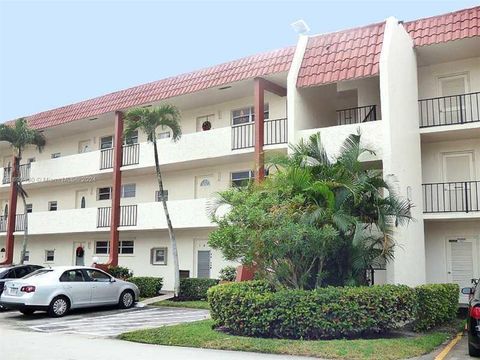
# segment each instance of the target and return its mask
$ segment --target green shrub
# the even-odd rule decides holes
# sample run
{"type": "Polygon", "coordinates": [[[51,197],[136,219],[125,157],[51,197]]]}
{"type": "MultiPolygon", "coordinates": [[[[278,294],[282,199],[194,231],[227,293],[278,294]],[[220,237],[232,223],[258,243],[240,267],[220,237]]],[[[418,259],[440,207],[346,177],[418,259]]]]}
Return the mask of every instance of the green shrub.
{"type": "Polygon", "coordinates": [[[211,309],[211,314],[216,326],[226,327],[233,334],[258,337],[321,339],[358,336],[369,333],[380,333],[400,326],[413,320],[415,315],[416,303],[415,290],[407,286],[399,285],[387,285],[367,287],[330,287],[312,291],[288,290],[275,291],[266,283],[259,281],[218,285],[208,290],[208,298],[211,309]]]}
{"type": "Polygon", "coordinates": [[[430,284],[416,287],[415,289],[417,298],[417,312],[415,324],[415,330],[422,331],[430,329],[455,318],[458,310],[459,294],[459,288],[457,284],[430,284]]]}
{"type": "Polygon", "coordinates": [[[114,277],[120,279],[124,279],[131,278],[133,275],[133,271],[126,267],[118,266],[110,266],[107,268],[107,272],[114,277]]]}
{"type": "Polygon", "coordinates": [[[218,279],[198,278],[186,278],[184,279],[180,279],[180,291],[177,300],[184,301],[205,300],[207,297],[207,290],[211,287],[218,284],[218,279]]]}
{"type": "Polygon", "coordinates": [[[127,280],[133,283],[139,288],[141,297],[154,297],[158,295],[163,285],[163,278],[155,277],[132,277],[127,280]]]}
{"type": "Polygon", "coordinates": [[[223,281],[228,281],[232,282],[236,280],[236,271],[237,273],[236,267],[232,266],[228,266],[226,267],[221,269],[219,279],[223,281]]]}

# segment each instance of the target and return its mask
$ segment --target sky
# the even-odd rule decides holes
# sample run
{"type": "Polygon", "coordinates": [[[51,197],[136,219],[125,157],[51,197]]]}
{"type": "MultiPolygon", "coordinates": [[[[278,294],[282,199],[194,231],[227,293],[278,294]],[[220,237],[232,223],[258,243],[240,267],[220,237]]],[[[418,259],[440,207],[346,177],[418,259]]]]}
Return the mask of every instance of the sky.
{"type": "Polygon", "coordinates": [[[304,19],[311,28],[310,34],[324,33],[381,21],[390,16],[406,21],[480,5],[480,0],[472,1],[337,1],[152,1],[115,0],[107,1],[44,1],[0,0],[0,123],[9,120],[66,105],[137,85],[213,65],[257,53],[296,44],[297,35],[289,25],[296,20],[304,19]]]}

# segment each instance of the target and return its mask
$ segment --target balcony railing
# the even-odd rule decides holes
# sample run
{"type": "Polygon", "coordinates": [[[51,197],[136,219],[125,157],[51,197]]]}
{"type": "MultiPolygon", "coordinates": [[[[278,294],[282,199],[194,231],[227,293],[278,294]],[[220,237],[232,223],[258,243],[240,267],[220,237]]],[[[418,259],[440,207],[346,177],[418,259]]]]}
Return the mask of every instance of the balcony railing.
{"type": "Polygon", "coordinates": [[[419,100],[420,128],[429,127],[451,125],[470,123],[480,121],[480,92],[473,93],[463,94],[458,95],[439,97],[419,100]]]}
{"type": "Polygon", "coordinates": [[[423,184],[423,209],[424,213],[439,213],[462,212],[466,213],[480,211],[480,181],[468,181],[464,182],[432,183],[423,184]]]}
{"type": "MultiPolygon", "coordinates": [[[[269,119],[264,121],[264,145],[270,145],[283,144],[288,142],[288,123],[286,118],[282,118],[280,119],[269,119]]],[[[244,149],[254,147],[255,129],[255,123],[253,122],[232,126],[232,150],[244,149]]]]}
{"type": "Polygon", "coordinates": [[[337,125],[346,125],[353,124],[362,123],[370,121],[377,121],[377,112],[376,105],[369,105],[367,106],[357,107],[346,109],[338,110],[336,111],[337,117],[337,125]]]}
{"type": "MultiPolygon", "coordinates": [[[[23,231],[25,223],[24,225],[25,214],[17,214],[16,217],[16,222],[15,231],[23,231]]],[[[0,233],[2,232],[6,232],[7,228],[7,216],[0,216],[0,233]]]]}
{"type": "MultiPolygon", "coordinates": [[[[137,205],[121,205],[120,208],[120,221],[119,226],[137,226],[137,205]]],[[[97,228],[110,227],[111,221],[111,207],[99,207],[97,213],[97,228]]]]}
{"type": "MultiPolygon", "coordinates": [[[[20,172],[20,177],[22,181],[28,181],[30,178],[30,168],[31,168],[30,164],[23,164],[22,166],[21,164],[19,168],[20,172]]],[[[2,182],[3,184],[7,184],[11,182],[11,178],[12,168],[10,167],[4,167],[3,177],[2,182]]]]}
{"type": "MultiPolygon", "coordinates": [[[[134,165],[139,163],[140,144],[136,143],[138,144],[123,145],[122,158],[122,166],[134,165]]],[[[113,153],[114,149],[111,148],[101,150],[100,163],[100,170],[113,168],[113,153]]]]}

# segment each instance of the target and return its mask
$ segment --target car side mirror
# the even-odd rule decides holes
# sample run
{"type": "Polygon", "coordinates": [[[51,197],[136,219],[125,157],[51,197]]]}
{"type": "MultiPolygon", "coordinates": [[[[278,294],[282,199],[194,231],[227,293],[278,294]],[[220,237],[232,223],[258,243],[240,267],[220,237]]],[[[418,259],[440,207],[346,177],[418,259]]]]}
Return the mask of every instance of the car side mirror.
{"type": "Polygon", "coordinates": [[[470,295],[474,293],[474,288],[468,287],[461,289],[461,293],[466,295],[470,295]]]}
{"type": "Polygon", "coordinates": [[[111,279],[110,277],[110,283],[116,282],[116,279],[112,277],[111,279]]]}

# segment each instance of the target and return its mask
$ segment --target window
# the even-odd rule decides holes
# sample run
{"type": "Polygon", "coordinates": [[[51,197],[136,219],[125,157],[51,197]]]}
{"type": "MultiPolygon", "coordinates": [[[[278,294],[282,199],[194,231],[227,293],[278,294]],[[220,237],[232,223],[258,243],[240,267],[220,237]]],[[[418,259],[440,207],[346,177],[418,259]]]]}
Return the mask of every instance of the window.
{"type": "Polygon", "coordinates": [[[171,135],[169,131],[165,131],[167,132],[162,132],[158,134],[158,138],[160,139],[164,139],[172,137],[171,136],[171,135]]]}
{"type": "Polygon", "coordinates": [[[130,198],[135,197],[136,193],[136,184],[126,184],[121,186],[121,197],[124,198],[130,198]]]}
{"type": "MultiPolygon", "coordinates": [[[[247,107],[240,109],[234,110],[231,112],[232,116],[232,125],[236,125],[253,122],[254,120],[254,108],[252,105],[251,107],[247,107]]],[[[269,107],[268,103],[264,105],[264,118],[267,119],[269,118],[269,107]]]]}
{"type": "Polygon", "coordinates": [[[33,209],[33,205],[31,204],[26,204],[26,212],[28,213],[32,213],[33,209]]]}
{"type": "Polygon", "coordinates": [[[207,179],[203,179],[200,184],[200,187],[206,187],[210,186],[210,181],[207,179]]]}
{"type": "MultiPolygon", "coordinates": [[[[134,241],[132,240],[122,240],[124,241],[119,241],[119,248],[118,253],[121,254],[134,254],[134,241]]],[[[95,254],[98,255],[108,255],[110,251],[110,246],[109,241],[96,241],[95,244],[95,254]]]]}
{"type": "MultiPolygon", "coordinates": [[[[155,201],[160,202],[158,201],[162,201],[162,196],[161,198],[160,193],[157,189],[157,191],[155,191],[155,201]]],[[[165,199],[165,201],[168,201],[168,190],[163,190],[163,196],[165,199]]]]}
{"type": "Polygon", "coordinates": [[[85,281],[83,273],[81,270],[68,270],[63,273],[60,278],[60,282],[83,282],[85,281]]]}
{"type": "Polygon", "coordinates": [[[253,180],[254,176],[253,171],[242,171],[238,172],[235,172],[231,173],[231,182],[233,187],[242,187],[248,185],[248,184],[252,178],[253,180]]]}
{"type": "Polygon", "coordinates": [[[27,249],[24,254],[24,261],[28,262],[30,259],[29,260],[30,253],[27,249]]]}
{"type": "Polygon", "coordinates": [[[96,241],[95,244],[95,254],[102,255],[108,255],[109,253],[109,242],[107,241],[96,241]]]}
{"type": "Polygon", "coordinates": [[[167,249],[168,248],[165,247],[161,248],[155,248],[151,249],[151,264],[156,265],[167,265],[167,249]]]}
{"type": "Polygon", "coordinates": [[[88,269],[85,270],[90,280],[90,281],[101,282],[110,282],[111,278],[110,276],[103,272],[98,270],[88,269]]]}
{"type": "Polygon", "coordinates": [[[113,136],[105,136],[100,139],[100,149],[108,149],[113,147],[113,136]]]}
{"type": "Polygon", "coordinates": [[[55,256],[55,250],[45,250],[45,262],[54,262],[55,256]]]}
{"type": "Polygon", "coordinates": [[[59,158],[61,155],[61,153],[57,152],[58,153],[53,153],[51,154],[51,158],[54,159],[59,158]]]}
{"type": "Polygon", "coordinates": [[[102,188],[98,188],[97,191],[97,200],[107,200],[111,199],[111,194],[112,188],[110,187],[104,187],[102,188]]]}
{"type": "Polygon", "coordinates": [[[129,136],[124,138],[124,145],[130,145],[137,144],[138,142],[138,131],[136,130],[129,136]]]}
{"type": "Polygon", "coordinates": [[[48,211],[57,211],[58,208],[57,201],[50,201],[48,204],[48,211]]]}

